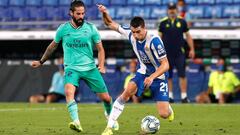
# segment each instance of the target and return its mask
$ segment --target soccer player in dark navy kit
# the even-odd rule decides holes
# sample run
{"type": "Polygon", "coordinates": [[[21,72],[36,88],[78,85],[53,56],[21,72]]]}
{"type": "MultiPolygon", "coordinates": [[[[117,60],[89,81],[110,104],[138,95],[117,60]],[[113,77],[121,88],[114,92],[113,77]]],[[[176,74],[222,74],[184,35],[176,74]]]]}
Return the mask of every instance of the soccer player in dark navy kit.
{"type": "Polygon", "coordinates": [[[170,67],[169,72],[169,77],[168,81],[169,89],[169,96],[170,102],[174,102],[173,97],[172,89],[173,87],[173,80],[172,82],[173,70],[175,66],[176,68],[178,73],[180,89],[181,89],[181,98],[183,103],[185,103],[189,102],[188,98],[187,97],[187,91],[186,93],[187,87],[187,81],[185,75],[185,56],[184,43],[185,45],[184,35],[185,33],[186,39],[186,40],[190,49],[189,52],[189,56],[192,60],[195,56],[194,46],[192,38],[189,32],[189,29],[185,20],[178,16],[177,8],[175,4],[173,3],[169,3],[167,12],[168,16],[162,19],[158,28],[159,34],[162,39],[163,43],[164,43],[167,54],[167,59],[168,57],[170,67]]]}

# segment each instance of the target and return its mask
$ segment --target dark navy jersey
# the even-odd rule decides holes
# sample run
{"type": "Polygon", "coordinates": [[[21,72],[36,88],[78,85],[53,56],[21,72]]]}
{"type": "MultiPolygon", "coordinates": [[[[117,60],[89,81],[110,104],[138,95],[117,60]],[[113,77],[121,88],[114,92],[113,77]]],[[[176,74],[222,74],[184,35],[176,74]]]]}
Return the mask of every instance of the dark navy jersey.
{"type": "Polygon", "coordinates": [[[182,50],[185,43],[184,37],[184,33],[189,31],[189,29],[187,25],[187,22],[183,19],[180,17],[178,17],[174,20],[169,19],[171,18],[166,17],[161,20],[158,30],[161,34],[162,32],[162,40],[165,46],[166,51],[168,56],[176,56],[182,53],[183,50],[182,50]]]}

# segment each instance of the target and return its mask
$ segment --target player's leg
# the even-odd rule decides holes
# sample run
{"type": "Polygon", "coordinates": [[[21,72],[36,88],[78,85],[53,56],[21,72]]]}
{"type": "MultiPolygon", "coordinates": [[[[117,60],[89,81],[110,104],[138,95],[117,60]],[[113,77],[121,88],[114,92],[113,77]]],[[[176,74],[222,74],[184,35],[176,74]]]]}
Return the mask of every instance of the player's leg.
{"type": "Polygon", "coordinates": [[[124,91],[116,100],[113,105],[113,108],[109,116],[109,118],[107,126],[102,134],[103,135],[111,135],[112,133],[111,128],[113,127],[115,120],[116,122],[118,118],[121,114],[122,113],[125,106],[125,103],[129,100],[132,95],[136,94],[136,96],[140,96],[144,90],[144,86],[143,82],[145,78],[145,76],[139,73],[136,73],[136,76],[129,82],[127,87],[124,91]]]}
{"type": "MultiPolygon", "coordinates": [[[[105,115],[108,120],[108,118],[112,109],[112,99],[108,92],[108,90],[102,77],[98,69],[96,68],[89,71],[83,72],[82,71],[83,77],[83,78],[85,82],[90,88],[94,93],[96,93],[101,100],[102,102],[103,100],[103,104],[105,111],[105,115]]],[[[114,125],[114,130],[118,130],[119,128],[119,126],[117,122],[115,122],[114,125]]]]}
{"type": "Polygon", "coordinates": [[[203,92],[196,96],[195,101],[196,99],[196,103],[211,103],[211,101],[208,93],[204,91],[205,92],[203,92]]]}
{"type": "Polygon", "coordinates": [[[182,54],[183,55],[179,55],[176,59],[175,61],[178,74],[179,80],[179,86],[181,91],[181,95],[182,103],[186,103],[190,102],[187,97],[187,80],[185,74],[186,70],[185,68],[186,64],[185,60],[185,56],[182,54]]]}
{"type": "Polygon", "coordinates": [[[173,74],[174,62],[173,58],[169,57],[168,56],[169,66],[169,70],[168,71],[169,75],[168,79],[169,93],[169,102],[172,103],[174,102],[173,89],[173,79],[172,81],[173,74]]]}
{"type": "Polygon", "coordinates": [[[121,114],[122,113],[125,106],[125,104],[130,98],[130,97],[136,93],[137,85],[136,86],[135,82],[129,82],[127,87],[121,95],[117,98],[113,104],[113,107],[111,112],[109,116],[107,126],[103,132],[102,135],[111,135],[113,134],[112,132],[113,127],[114,129],[114,125],[118,118],[121,114]]]}
{"type": "Polygon", "coordinates": [[[174,117],[174,113],[172,108],[171,107],[169,103],[168,86],[168,82],[165,80],[156,79],[156,81],[155,79],[150,87],[151,91],[152,91],[153,99],[156,101],[157,105],[157,109],[160,116],[161,117],[165,119],[167,118],[170,120],[168,121],[173,121],[174,117]]]}
{"type": "Polygon", "coordinates": [[[170,122],[174,120],[174,113],[172,108],[170,104],[168,103],[170,102],[164,101],[157,101],[156,106],[157,104],[157,109],[160,116],[161,117],[165,119],[168,119],[170,122]]]}
{"type": "Polygon", "coordinates": [[[49,103],[56,102],[58,98],[58,96],[57,95],[53,93],[49,93],[46,97],[46,101],[44,102],[49,103]]]}
{"type": "Polygon", "coordinates": [[[45,96],[42,94],[38,94],[40,95],[36,95],[30,96],[29,101],[31,103],[41,103],[45,102],[45,96]]]}
{"type": "Polygon", "coordinates": [[[99,98],[100,98],[102,102],[103,100],[103,105],[106,113],[109,115],[112,108],[112,99],[108,92],[108,90],[102,77],[98,69],[96,68],[94,69],[93,69],[89,71],[82,72],[83,77],[82,77],[85,82],[92,91],[97,94],[99,98]]]}
{"type": "Polygon", "coordinates": [[[83,131],[82,127],[81,126],[78,114],[78,107],[76,102],[74,98],[76,89],[76,86],[77,88],[79,84],[78,79],[79,81],[80,77],[79,73],[73,70],[67,69],[65,69],[65,81],[65,91],[67,106],[68,111],[72,120],[73,121],[69,123],[69,127],[74,130],[79,132],[83,131]]]}

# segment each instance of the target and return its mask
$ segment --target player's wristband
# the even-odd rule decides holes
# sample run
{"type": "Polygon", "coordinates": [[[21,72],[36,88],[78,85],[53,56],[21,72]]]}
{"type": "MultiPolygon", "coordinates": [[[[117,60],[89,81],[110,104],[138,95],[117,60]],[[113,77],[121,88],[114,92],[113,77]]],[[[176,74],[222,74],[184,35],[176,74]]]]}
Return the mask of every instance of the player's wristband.
{"type": "Polygon", "coordinates": [[[42,65],[44,62],[40,60],[39,59],[39,63],[42,65]]]}

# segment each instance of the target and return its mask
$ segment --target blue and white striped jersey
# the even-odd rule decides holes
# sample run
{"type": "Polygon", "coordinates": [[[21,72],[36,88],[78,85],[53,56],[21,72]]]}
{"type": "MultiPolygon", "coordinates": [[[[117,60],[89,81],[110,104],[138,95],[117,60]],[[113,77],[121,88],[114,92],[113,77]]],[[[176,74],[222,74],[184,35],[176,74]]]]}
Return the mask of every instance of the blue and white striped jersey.
{"type": "MultiPolygon", "coordinates": [[[[118,31],[119,31],[121,35],[128,38],[138,59],[138,63],[139,62],[137,69],[138,68],[137,72],[142,73],[140,74],[150,75],[155,72],[160,65],[160,64],[159,60],[166,57],[166,52],[162,41],[158,35],[154,35],[147,33],[147,35],[144,41],[138,41],[134,38],[130,29],[125,27],[119,26],[118,31]]],[[[162,75],[157,78],[164,80],[168,78],[166,78],[167,73],[166,73],[162,75]]]]}

